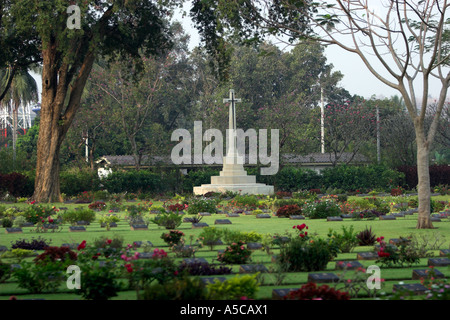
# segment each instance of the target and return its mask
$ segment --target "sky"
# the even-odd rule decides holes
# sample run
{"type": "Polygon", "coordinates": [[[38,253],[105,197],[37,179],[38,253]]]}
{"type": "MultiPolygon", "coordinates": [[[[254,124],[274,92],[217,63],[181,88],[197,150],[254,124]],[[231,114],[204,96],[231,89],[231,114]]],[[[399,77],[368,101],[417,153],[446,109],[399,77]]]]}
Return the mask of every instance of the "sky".
{"type": "MultiPolygon", "coordinates": [[[[344,88],[353,95],[358,95],[368,99],[374,96],[381,99],[385,98],[389,98],[395,95],[400,96],[398,91],[384,84],[373,75],[369,71],[360,58],[356,55],[348,52],[336,46],[328,46],[325,50],[325,54],[328,63],[333,65],[335,71],[339,71],[344,75],[339,85],[344,88]]],[[[183,19],[181,11],[176,14],[174,19],[182,23],[186,33],[190,35],[190,49],[200,44],[199,35],[188,16],[183,19]]],[[[439,92],[439,83],[434,82],[431,86],[430,93],[431,97],[437,97],[439,92]]],[[[34,75],[38,83],[39,92],[40,94],[42,84],[40,76],[34,75]]],[[[184,10],[189,10],[189,2],[184,5],[184,10]]]]}

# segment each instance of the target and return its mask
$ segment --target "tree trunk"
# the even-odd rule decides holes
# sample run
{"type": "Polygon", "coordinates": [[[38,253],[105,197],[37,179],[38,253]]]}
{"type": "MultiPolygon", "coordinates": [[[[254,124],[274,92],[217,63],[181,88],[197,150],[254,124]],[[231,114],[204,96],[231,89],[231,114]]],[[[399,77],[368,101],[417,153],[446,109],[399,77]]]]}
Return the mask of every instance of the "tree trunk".
{"type": "Polygon", "coordinates": [[[418,194],[418,203],[419,201],[417,229],[430,229],[434,228],[431,222],[430,202],[431,198],[430,184],[429,163],[429,145],[426,139],[424,131],[423,121],[416,121],[415,125],[417,149],[417,164],[418,184],[417,188],[418,194]]]}
{"type": "Polygon", "coordinates": [[[32,199],[41,202],[61,202],[60,183],[59,175],[60,171],[60,147],[71,124],[75,115],[79,108],[82,92],[84,88],[94,60],[94,56],[91,52],[87,53],[79,67],[76,75],[69,71],[69,65],[64,63],[58,66],[57,60],[59,55],[53,43],[49,43],[43,51],[42,93],[42,97],[40,117],[40,126],[37,147],[37,157],[35,187],[32,199]],[[68,89],[70,84],[71,90],[68,89]],[[75,78],[73,82],[71,78],[75,78]]]}

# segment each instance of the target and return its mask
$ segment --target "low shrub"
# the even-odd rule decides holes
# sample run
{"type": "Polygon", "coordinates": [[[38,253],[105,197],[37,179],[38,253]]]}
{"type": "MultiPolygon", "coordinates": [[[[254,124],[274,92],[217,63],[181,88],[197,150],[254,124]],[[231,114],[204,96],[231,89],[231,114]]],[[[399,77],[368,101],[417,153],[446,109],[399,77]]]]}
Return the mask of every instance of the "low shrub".
{"type": "Polygon", "coordinates": [[[155,218],[150,220],[151,222],[156,224],[159,226],[165,227],[167,229],[175,229],[181,225],[182,221],[182,215],[178,214],[179,213],[167,212],[163,212],[159,214],[157,214],[155,218]]]}
{"type": "Polygon", "coordinates": [[[96,216],[95,212],[87,208],[83,208],[81,207],[77,209],[79,210],[71,210],[64,212],[61,216],[64,222],[68,222],[69,223],[74,224],[79,221],[85,221],[90,223],[94,221],[95,221],[96,216]]]}
{"type": "Polygon", "coordinates": [[[47,243],[47,240],[42,238],[40,236],[37,238],[32,238],[31,240],[25,239],[21,239],[17,240],[13,243],[12,241],[11,243],[11,247],[12,249],[16,249],[37,250],[45,250],[45,248],[49,247],[51,241],[50,239],[47,243]]]}
{"type": "Polygon", "coordinates": [[[279,217],[289,217],[292,215],[301,215],[302,211],[302,210],[299,206],[295,204],[296,205],[286,205],[281,207],[277,210],[276,215],[279,217]]]}
{"type": "Polygon", "coordinates": [[[328,235],[338,248],[340,252],[345,253],[352,252],[354,248],[358,245],[359,241],[355,232],[352,224],[349,228],[342,226],[341,229],[342,232],[340,234],[337,230],[329,229],[328,235]]]}
{"type": "Polygon", "coordinates": [[[38,255],[33,261],[38,264],[40,263],[45,264],[50,262],[54,262],[59,261],[64,264],[68,263],[69,264],[77,260],[77,254],[67,247],[63,247],[49,246],[51,247],[46,247],[44,252],[38,255]]]}
{"type": "Polygon", "coordinates": [[[114,272],[108,267],[93,266],[89,265],[86,265],[81,268],[80,285],[80,289],[74,291],[80,295],[86,300],[107,300],[113,297],[117,296],[117,292],[123,288],[118,280],[118,274],[114,272]]]}
{"type": "Polygon", "coordinates": [[[212,251],[214,247],[221,238],[223,234],[223,230],[215,227],[205,227],[207,228],[203,228],[199,235],[199,238],[202,239],[204,245],[205,245],[209,246],[212,251]]]}
{"type": "Polygon", "coordinates": [[[193,198],[189,200],[189,204],[187,209],[187,213],[191,215],[196,215],[201,212],[208,212],[212,214],[218,213],[217,212],[217,204],[221,201],[217,199],[213,199],[193,198]]]}
{"type": "Polygon", "coordinates": [[[356,237],[358,240],[358,245],[361,246],[373,246],[376,242],[376,236],[373,232],[370,226],[370,228],[366,228],[357,234],[356,237]]]}
{"type": "Polygon", "coordinates": [[[216,280],[215,283],[210,284],[206,285],[209,292],[209,299],[214,300],[227,300],[250,299],[255,299],[257,293],[259,289],[259,284],[257,280],[258,273],[253,275],[237,276],[226,280],[222,282],[216,280]]]}
{"type": "Polygon", "coordinates": [[[92,210],[97,210],[101,211],[106,209],[107,206],[105,202],[101,201],[96,201],[90,204],[89,204],[88,208],[92,210]]]}
{"type": "Polygon", "coordinates": [[[170,230],[169,233],[163,233],[161,236],[161,240],[162,238],[164,242],[169,245],[169,246],[178,244],[183,236],[185,235],[182,231],[176,230],[170,230]]]}
{"type": "Polygon", "coordinates": [[[338,249],[336,245],[320,238],[316,239],[311,239],[307,236],[301,237],[302,236],[293,238],[280,248],[280,253],[277,260],[277,263],[285,267],[287,270],[295,272],[302,271],[318,271],[325,270],[329,261],[337,255],[338,249]]]}
{"type": "Polygon", "coordinates": [[[232,273],[232,269],[228,267],[222,266],[212,266],[206,262],[198,262],[190,263],[182,262],[178,268],[178,272],[186,272],[190,275],[195,276],[204,276],[219,275],[230,274],[232,273]]]}
{"type": "Polygon", "coordinates": [[[315,283],[310,282],[302,286],[300,289],[291,291],[283,298],[286,300],[350,300],[350,295],[346,292],[342,292],[330,287],[326,284],[319,286],[315,283]]]}
{"type": "Polygon", "coordinates": [[[198,277],[181,276],[163,283],[154,283],[146,285],[144,289],[144,292],[139,299],[146,300],[189,300],[193,301],[200,300],[206,300],[208,297],[208,292],[205,286],[198,277]]]}
{"type": "Polygon", "coordinates": [[[227,264],[246,264],[250,259],[251,254],[251,250],[247,249],[243,241],[236,242],[238,243],[233,243],[226,248],[223,253],[219,253],[217,260],[222,263],[227,264]]]}
{"type": "Polygon", "coordinates": [[[303,206],[302,210],[305,216],[311,219],[322,219],[333,216],[338,216],[341,214],[341,210],[338,204],[331,200],[323,200],[325,201],[320,201],[308,202],[303,206]]]}

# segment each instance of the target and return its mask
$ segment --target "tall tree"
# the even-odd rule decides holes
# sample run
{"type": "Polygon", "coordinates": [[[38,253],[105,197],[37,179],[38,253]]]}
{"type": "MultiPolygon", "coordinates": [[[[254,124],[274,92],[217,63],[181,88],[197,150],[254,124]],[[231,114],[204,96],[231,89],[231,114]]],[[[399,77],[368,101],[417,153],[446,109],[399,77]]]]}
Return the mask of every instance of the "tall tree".
{"type": "MultiPolygon", "coordinates": [[[[433,228],[430,217],[430,206],[431,194],[430,190],[429,157],[439,121],[446,98],[450,79],[450,74],[448,64],[449,58],[446,41],[448,33],[448,11],[450,4],[447,0],[429,0],[419,1],[391,0],[372,2],[361,0],[337,0],[333,2],[315,2],[304,0],[237,0],[229,1],[215,0],[205,1],[197,0],[204,6],[214,8],[224,8],[215,17],[223,22],[221,26],[231,25],[236,30],[244,25],[253,36],[255,27],[262,33],[284,35],[292,42],[298,39],[308,37],[327,44],[334,45],[354,54],[362,60],[369,72],[386,85],[397,90],[402,97],[414,126],[417,146],[417,158],[419,213],[417,228],[433,228]],[[436,111],[428,131],[425,130],[425,116],[429,104],[428,99],[432,79],[436,79],[440,90],[436,103],[436,111]],[[305,21],[306,27],[299,28],[295,25],[305,21]]],[[[204,37],[205,40],[216,39],[212,36],[204,37]]],[[[239,35],[246,34],[240,30],[239,35]]]]}
{"type": "Polygon", "coordinates": [[[168,48],[170,43],[166,20],[170,15],[170,9],[179,1],[152,1],[140,0],[128,1],[116,0],[112,1],[94,0],[83,1],[79,3],[80,14],[79,18],[80,28],[68,28],[68,20],[74,18],[67,13],[68,3],[64,0],[19,0],[12,2],[9,10],[20,30],[36,31],[43,63],[42,76],[42,95],[39,138],[38,142],[35,187],[33,198],[39,201],[61,201],[59,178],[59,154],[61,145],[74,118],[79,109],[81,96],[94,62],[99,55],[130,60],[138,56],[140,51],[147,55],[152,55],[168,48]]]}

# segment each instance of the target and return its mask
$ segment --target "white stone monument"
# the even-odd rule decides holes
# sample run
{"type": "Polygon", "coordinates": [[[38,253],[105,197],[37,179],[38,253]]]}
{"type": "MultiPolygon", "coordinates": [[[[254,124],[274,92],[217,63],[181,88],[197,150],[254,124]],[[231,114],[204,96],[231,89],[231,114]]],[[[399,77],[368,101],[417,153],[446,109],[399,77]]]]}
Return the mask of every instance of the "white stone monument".
{"type": "Polygon", "coordinates": [[[194,194],[198,195],[202,195],[208,192],[218,192],[223,193],[227,191],[237,192],[243,194],[255,194],[270,195],[274,193],[274,187],[256,182],[256,176],[249,176],[244,168],[244,156],[240,156],[237,151],[236,120],[236,113],[235,102],[241,102],[241,99],[236,99],[234,95],[234,90],[231,88],[229,99],[224,99],[223,103],[230,103],[229,110],[229,125],[228,136],[227,153],[223,160],[223,168],[219,176],[211,176],[211,184],[205,184],[194,188],[194,194]]]}

